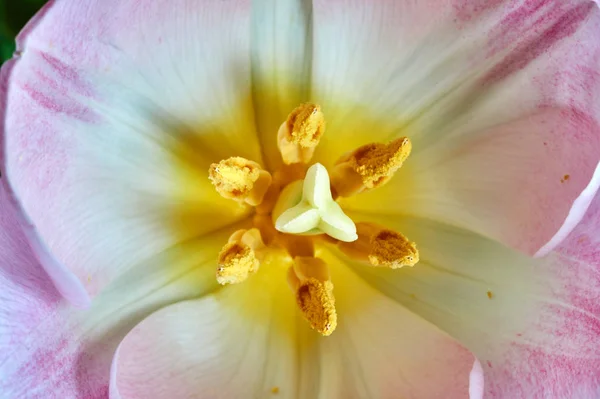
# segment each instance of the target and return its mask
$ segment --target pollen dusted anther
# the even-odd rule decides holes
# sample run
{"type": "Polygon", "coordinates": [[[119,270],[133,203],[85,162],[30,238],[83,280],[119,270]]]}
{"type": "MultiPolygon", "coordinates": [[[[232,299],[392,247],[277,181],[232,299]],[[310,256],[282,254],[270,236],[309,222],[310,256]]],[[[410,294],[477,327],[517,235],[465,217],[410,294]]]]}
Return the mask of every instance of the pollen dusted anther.
{"type": "Polygon", "coordinates": [[[221,250],[218,257],[218,266],[216,274],[217,280],[221,285],[241,283],[246,280],[251,273],[255,273],[258,269],[260,265],[260,260],[266,247],[262,241],[260,231],[255,228],[248,230],[238,230],[230,236],[229,241],[221,250]]]}
{"type": "Polygon", "coordinates": [[[412,147],[410,139],[403,137],[386,144],[376,143],[367,144],[340,158],[337,162],[331,173],[332,185],[336,194],[342,197],[348,197],[370,189],[381,187],[390,180],[410,154],[412,147]]]}
{"type": "Polygon", "coordinates": [[[285,164],[304,163],[308,163],[312,157],[315,149],[319,143],[319,141],[325,130],[325,121],[323,113],[318,105],[310,103],[306,103],[299,106],[291,112],[287,119],[281,126],[278,132],[277,139],[278,146],[285,164]]]}
{"type": "Polygon", "coordinates": [[[251,220],[253,228],[235,231],[219,254],[216,277],[220,285],[242,283],[262,265],[289,267],[286,276],[298,308],[311,327],[326,337],[336,329],[337,317],[333,288],[328,265],[318,257],[321,247],[328,245],[337,246],[348,257],[376,267],[399,268],[416,264],[420,258],[415,244],[403,235],[372,223],[356,223],[347,216],[336,199],[353,195],[382,186],[387,183],[410,154],[411,144],[408,138],[402,137],[387,144],[373,143],[362,146],[340,158],[330,171],[319,163],[308,164],[325,130],[325,119],[320,107],[312,103],[304,103],[292,111],[277,131],[277,145],[284,165],[270,173],[262,169],[258,163],[241,157],[232,157],[210,165],[209,178],[221,196],[255,207],[251,220]]]}
{"type": "Polygon", "coordinates": [[[353,259],[370,263],[372,266],[396,269],[405,266],[414,266],[419,260],[419,253],[414,242],[410,241],[402,234],[371,223],[356,223],[357,228],[358,240],[350,243],[339,242],[338,247],[348,256],[353,259]]]}
{"type": "Polygon", "coordinates": [[[318,258],[310,257],[299,257],[294,258],[294,266],[288,270],[288,282],[291,288],[295,293],[298,306],[311,327],[316,330],[324,336],[328,336],[334,331],[337,326],[337,315],[335,307],[335,299],[333,295],[333,285],[330,279],[328,268],[324,261],[318,258]]]}
{"type": "Polygon", "coordinates": [[[241,157],[231,157],[210,166],[209,173],[209,178],[219,194],[228,199],[233,199],[254,206],[260,204],[270,185],[272,179],[270,174],[266,171],[262,170],[259,164],[241,157]]]}

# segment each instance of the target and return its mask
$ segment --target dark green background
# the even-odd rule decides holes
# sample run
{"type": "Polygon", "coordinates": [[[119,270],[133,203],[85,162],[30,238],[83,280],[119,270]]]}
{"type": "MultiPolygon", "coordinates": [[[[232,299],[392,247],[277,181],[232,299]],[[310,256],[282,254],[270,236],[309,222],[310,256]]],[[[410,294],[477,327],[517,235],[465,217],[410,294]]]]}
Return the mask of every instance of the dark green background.
{"type": "Polygon", "coordinates": [[[0,61],[3,61],[11,57],[14,50],[14,38],[25,24],[47,0],[0,0],[0,61]]]}

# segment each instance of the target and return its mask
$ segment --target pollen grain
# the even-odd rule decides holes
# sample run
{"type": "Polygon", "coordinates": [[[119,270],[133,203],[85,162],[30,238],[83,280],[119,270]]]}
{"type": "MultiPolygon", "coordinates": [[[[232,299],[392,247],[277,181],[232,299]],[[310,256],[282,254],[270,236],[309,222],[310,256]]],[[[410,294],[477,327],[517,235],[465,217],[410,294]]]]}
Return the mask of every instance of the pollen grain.
{"type": "Polygon", "coordinates": [[[410,154],[412,147],[410,140],[406,137],[402,137],[387,144],[379,143],[372,143],[364,145],[338,160],[332,172],[332,185],[337,195],[345,197],[357,194],[363,191],[380,187],[388,182],[393,176],[410,154]]]}
{"type": "Polygon", "coordinates": [[[410,140],[404,136],[387,144],[377,143],[367,144],[355,150],[350,159],[355,171],[361,175],[364,183],[367,188],[374,188],[380,186],[392,177],[395,172],[399,169],[410,154],[412,147],[410,140]]]}
{"type": "Polygon", "coordinates": [[[335,299],[333,293],[333,284],[330,279],[327,266],[320,258],[304,257],[295,257],[295,265],[288,270],[288,282],[295,294],[297,304],[301,312],[312,328],[319,332],[322,336],[328,336],[334,331],[337,326],[337,315],[335,307],[335,299]]]}
{"type": "Polygon", "coordinates": [[[363,222],[356,223],[358,239],[354,242],[345,243],[339,241],[338,248],[348,256],[353,259],[364,262],[369,262],[372,266],[381,267],[387,267],[393,269],[397,269],[404,266],[414,266],[419,260],[419,253],[415,243],[411,241],[401,233],[390,230],[373,223],[363,222]]]}
{"type": "Polygon", "coordinates": [[[314,147],[318,145],[319,141],[325,130],[325,119],[320,106],[312,103],[304,103],[291,112],[286,122],[288,130],[288,138],[292,143],[297,144],[305,148],[314,147]]]}
{"type": "Polygon", "coordinates": [[[255,228],[248,230],[239,230],[232,234],[227,244],[223,247],[218,256],[218,266],[216,276],[218,283],[223,285],[228,284],[236,284],[245,281],[251,273],[255,273],[258,269],[260,265],[260,255],[264,247],[259,230],[255,228]]]}
{"type": "Polygon", "coordinates": [[[225,245],[219,254],[218,260],[217,277],[218,283],[223,285],[240,283],[246,280],[249,274],[258,268],[258,262],[251,248],[240,243],[234,242],[225,245]]]}
{"type": "Polygon", "coordinates": [[[325,119],[322,111],[319,105],[311,103],[304,103],[293,110],[279,129],[277,137],[277,144],[285,164],[305,163],[309,162],[325,130],[325,119]]]}
{"type": "Polygon", "coordinates": [[[369,261],[374,266],[383,266],[395,269],[405,266],[414,266],[419,260],[419,254],[415,243],[408,240],[403,234],[389,230],[383,230],[371,238],[371,252],[369,255],[369,261]]]}
{"type": "Polygon", "coordinates": [[[232,199],[245,202],[253,206],[260,204],[271,183],[271,175],[267,172],[261,169],[259,164],[241,157],[231,157],[216,163],[212,164],[209,169],[209,178],[215,187],[218,193],[225,198],[232,199]]]}

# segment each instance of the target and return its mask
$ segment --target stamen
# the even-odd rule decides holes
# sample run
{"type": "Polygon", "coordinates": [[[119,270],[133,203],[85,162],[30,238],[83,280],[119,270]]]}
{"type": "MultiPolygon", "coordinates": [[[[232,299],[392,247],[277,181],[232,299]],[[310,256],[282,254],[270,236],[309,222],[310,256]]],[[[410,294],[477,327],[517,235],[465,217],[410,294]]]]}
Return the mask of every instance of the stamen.
{"type": "Polygon", "coordinates": [[[368,262],[372,265],[378,267],[387,267],[392,269],[396,269],[405,266],[414,266],[419,260],[419,253],[414,242],[409,241],[405,236],[400,233],[392,231],[371,223],[356,223],[358,238],[355,242],[349,243],[340,242],[338,246],[346,255],[353,259],[368,262]]]}
{"type": "Polygon", "coordinates": [[[250,273],[255,273],[259,268],[265,246],[261,238],[260,231],[255,228],[248,230],[239,230],[232,234],[228,242],[222,249],[218,257],[218,265],[216,276],[218,282],[223,285],[240,283],[246,280],[250,273]]]}
{"type": "Polygon", "coordinates": [[[330,335],[335,329],[337,325],[337,314],[335,308],[335,299],[333,295],[333,285],[330,279],[328,268],[324,261],[318,258],[310,257],[296,257],[294,260],[294,266],[288,270],[288,282],[295,294],[297,303],[306,320],[307,320],[312,328],[316,330],[324,336],[330,335]]]}
{"type": "Polygon", "coordinates": [[[337,196],[348,197],[369,189],[380,187],[389,181],[397,170],[399,169],[410,154],[412,146],[409,138],[403,137],[386,144],[378,143],[367,144],[359,148],[338,160],[331,173],[332,186],[337,196]]]}
{"type": "Polygon", "coordinates": [[[304,182],[293,182],[282,191],[273,213],[276,229],[281,232],[292,234],[306,234],[310,235],[326,233],[330,236],[342,241],[353,241],[357,239],[355,226],[353,222],[333,199],[331,194],[329,177],[326,168],[318,163],[311,166],[308,170],[304,182]]]}
{"type": "Polygon", "coordinates": [[[256,213],[253,218],[253,223],[255,227],[259,229],[262,238],[264,242],[267,246],[271,244],[279,233],[277,231],[274,226],[270,215],[260,214],[256,213]]]}
{"type": "Polygon", "coordinates": [[[314,242],[313,237],[307,236],[288,234],[280,234],[278,237],[278,241],[282,247],[286,249],[289,255],[292,257],[302,256],[307,257],[313,257],[315,249],[314,248],[314,242]]]}
{"type": "Polygon", "coordinates": [[[303,163],[308,163],[312,157],[315,149],[325,129],[325,121],[323,113],[318,105],[310,103],[306,103],[300,105],[291,112],[286,120],[281,126],[278,132],[277,139],[278,145],[284,164],[303,163]]]}
{"type": "Polygon", "coordinates": [[[261,169],[259,164],[241,157],[231,157],[210,166],[209,173],[209,178],[215,187],[218,193],[225,198],[247,203],[252,206],[256,206],[261,203],[271,183],[271,175],[266,171],[261,169]]]}

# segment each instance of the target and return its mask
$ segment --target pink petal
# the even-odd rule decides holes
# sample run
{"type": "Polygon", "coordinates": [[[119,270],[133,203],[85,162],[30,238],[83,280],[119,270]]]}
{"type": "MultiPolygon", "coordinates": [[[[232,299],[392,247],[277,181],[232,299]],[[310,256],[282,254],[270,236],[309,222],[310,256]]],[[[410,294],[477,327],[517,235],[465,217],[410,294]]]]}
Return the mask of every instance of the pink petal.
{"type": "Polygon", "coordinates": [[[452,339],[436,327],[375,289],[350,270],[344,261],[329,254],[321,254],[332,269],[332,279],[335,285],[336,308],[339,316],[338,327],[330,337],[319,340],[320,371],[319,378],[322,382],[318,394],[309,397],[322,397],[423,398],[481,398],[480,387],[483,383],[483,376],[475,358],[462,344],[452,339]]]}
{"type": "Polygon", "coordinates": [[[84,2],[50,1],[19,35],[17,57],[2,68],[5,105],[3,151],[5,155],[3,172],[23,219],[27,236],[38,258],[62,294],[75,304],[84,306],[116,277],[178,243],[224,226],[244,216],[244,210],[220,198],[211,187],[206,175],[209,163],[234,154],[260,160],[260,153],[254,129],[252,105],[250,99],[249,4],[243,1],[221,2],[155,1],[150,6],[134,1],[109,0],[84,2]]]}
{"type": "Polygon", "coordinates": [[[482,139],[463,144],[453,152],[443,156],[435,156],[437,163],[414,172],[415,183],[407,201],[412,201],[407,207],[413,214],[469,229],[500,241],[527,254],[545,255],[563,240],[581,219],[600,185],[600,126],[586,115],[571,110],[549,109],[483,132],[482,139]]]}
{"type": "Polygon", "coordinates": [[[77,369],[79,356],[74,351],[66,350],[67,342],[64,316],[75,313],[71,306],[67,306],[34,256],[19,225],[17,213],[4,188],[0,185],[0,391],[3,397],[14,398],[37,396],[51,398],[81,397],[78,393],[88,398],[99,398],[97,381],[88,380],[85,369],[77,369]]]}
{"type": "Polygon", "coordinates": [[[552,256],[555,260],[539,266],[536,270],[548,281],[553,281],[552,298],[545,298],[537,316],[532,322],[532,326],[510,341],[503,351],[495,354],[494,359],[484,363],[485,367],[487,389],[491,398],[532,396],[534,391],[538,396],[555,397],[592,398],[600,396],[600,349],[600,305],[596,299],[600,288],[599,254],[600,234],[600,195],[597,195],[582,221],[552,256]]]}
{"type": "Polygon", "coordinates": [[[300,104],[309,100],[308,95],[311,77],[312,54],[312,2],[292,0],[268,0],[266,1],[252,1],[252,16],[251,29],[248,33],[252,38],[251,51],[253,98],[256,127],[265,161],[272,170],[283,163],[274,138],[280,126],[292,110],[300,104]]]}
{"type": "Polygon", "coordinates": [[[422,219],[380,217],[374,220],[403,232],[418,244],[422,260],[412,268],[397,270],[381,270],[358,264],[354,265],[355,270],[376,287],[414,312],[447,332],[471,350],[478,358],[484,371],[486,397],[497,398],[545,397],[560,398],[591,398],[600,396],[600,330],[597,294],[600,290],[600,275],[598,271],[598,246],[600,238],[600,196],[597,196],[583,221],[559,249],[543,259],[533,259],[469,232],[422,219]]]}
{"type": "Polygon", "coordinates": [[[227,232],[181,244],[170,251],[178,254],[163,254],[139,267],[129,271],[94,300],[89,309],[83,311],[75,309],[58,294],[29,249],[17,223],[12,206],[6,199],[4,191],[0,189],[0,392],[2,397],[63,399],[68,398],[107,399],[111,360],[120,341],[142,319],[159,308],[189,298],[196,297],[215,288],[214,269],[215,252],[198,250],[198,248],[215,248],[215,244],[227,239],[227,232]],[[164,261],[171,259],[168,271],[164,267],[164,261]]]}
{"type": "Polygon", "coordinates": [[[242,397],[269,397],[275,387],[281,397],[317,397],[338,398],[361,397],[394,398],[451,398],[469,397],[469,382],[473,382],[472,397],[478,397],[478,385],[482,380],[480,369],[474,366],[474,356],[443,333],[368,286],[334,258],[328,259],[334,270],[336,304],[340,316],[338,328],[330,337],[323,338],[313,331],[298,317],[293,298],[283,281],[270,287],[266,282],[276,283],[274,275],[264,277],[269,270],[264,269],[240,286],[229,287],[211,296],[171,306],[152,315],[137,326],[121,343],[114,359],[112,371],[111,399],[127,399],[152,397],[219,398],[242,397]]]}
{"type": "Polygon", "coordinates": [[[328,130],[319,149],[318,160],[329,165],[339,153],[370,141],[384,141],[406,134],[413,142],[413,153],[396,179],[383,190],[348,201],[346,207],[367,212],[398,213],[438,219],[487,235],[531,255],[548,253],[567,235],[584,213],[599,184],[596,168],[600,157],[600,111],[598,107],[600,46],[595,38],[600,27],[600,11],[594,3],[582,0],[551,2],[540,0],[523,2],[505,1],[436,1],[408,2],[341,0],[314,2],[315,29],[312,95],[328,116],[328,130]],[[574,179],[562,185],[559,181],[566,175],[574,179]]]}
{"type": "Polygon", "coordinates": [[[4,355],[12,352],[12,345],[17,341],[49,313],[55,310],[60,300],[60,296],[46,274],[33,255],[25,237],[21,232],[14,208],[10,202],[4,189],[0,184],[0,330],[0,353],[4,355]]]}

